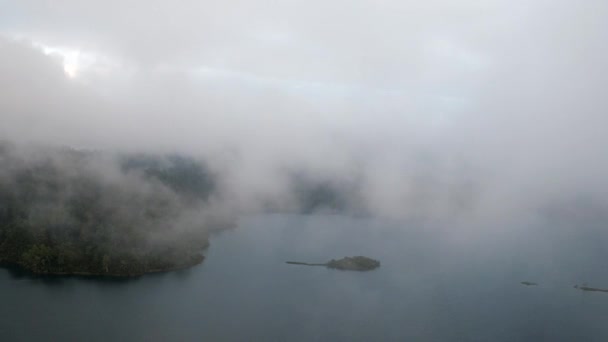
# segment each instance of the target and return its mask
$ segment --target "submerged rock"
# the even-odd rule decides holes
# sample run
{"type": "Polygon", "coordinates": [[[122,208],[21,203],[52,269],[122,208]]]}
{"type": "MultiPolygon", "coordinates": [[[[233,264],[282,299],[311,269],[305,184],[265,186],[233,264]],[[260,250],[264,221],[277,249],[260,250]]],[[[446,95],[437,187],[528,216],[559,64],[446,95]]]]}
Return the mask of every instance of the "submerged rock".
{"type": "Polygon", "coordinates": [[[597,288],[589,287],[585,284],[581,285],[583,286],[575,285],[574,288],[576,289],[583,290],[581,291],[598,292],[608,292],[608,289],[597,288]]]}
{"type": "Polygon", "coordinates": [[[362,271],[366,271],[375,269],[380,266],[380,262],[376,260],[363,256],[356,256],[352,257],[345,257],[341,259],[337,260],[333,259],[326,263],[309,263],[290,261],[285,262],[291,264],[311,266],[326,266],[327,268],[345,270],[362,271]]]}
{"type": "Polygon", "coordinates": [[[521,284],[527,286],[538,286],[538,284],[533,282],[523,281],[522,280],[521,284]]]}

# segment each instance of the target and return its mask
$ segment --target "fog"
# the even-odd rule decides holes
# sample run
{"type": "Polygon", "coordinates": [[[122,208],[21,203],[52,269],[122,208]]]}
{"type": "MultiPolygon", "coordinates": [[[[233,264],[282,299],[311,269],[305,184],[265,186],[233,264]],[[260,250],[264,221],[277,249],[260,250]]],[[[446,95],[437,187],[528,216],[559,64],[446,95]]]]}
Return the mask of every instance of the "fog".
{"type": "Polygon", "coordinates": [[[258,211],[266,199],[278,202],[290,195],[289,172],[295,170],[321,180],[355,185],[365,211],[379,217],[474,218],[493,220],[575,203],[582,198],[595,202],[600,211],[608,204],[607,183],[608,162],[604,150],[608,142],[605,94],[608,78],[608,3],[599,0],[577,1],[329,1],[150,1],[0,0],[0,138],[22,144],[38,144],[130,152],[185,153],[208,161],[221,174],[225,199],[232,201],[229,207],[246,212],[258,211]]]}

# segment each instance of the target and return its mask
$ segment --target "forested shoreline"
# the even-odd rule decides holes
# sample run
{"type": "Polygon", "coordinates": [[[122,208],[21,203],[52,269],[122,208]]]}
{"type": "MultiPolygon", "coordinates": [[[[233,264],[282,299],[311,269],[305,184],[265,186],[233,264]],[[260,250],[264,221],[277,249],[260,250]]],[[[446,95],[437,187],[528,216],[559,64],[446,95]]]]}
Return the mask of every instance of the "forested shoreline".
{"type": "Polygon", "coordinates": [[[204,220],[197,220],[196,216],[215,191],[213,177],[205,165],[192,159],[176,155],[156,156],[142,154],[134,155],[114,155],[68,148],[51,148],[26,151],[8,143],[3,143],[0,148],[0,235],[0,263],[19,266],[38,274],[78,274],[122,276],[135,276],[147,273],[185,268],[203,261],[202,250],[208,246],[208,235],[204,220]]]}

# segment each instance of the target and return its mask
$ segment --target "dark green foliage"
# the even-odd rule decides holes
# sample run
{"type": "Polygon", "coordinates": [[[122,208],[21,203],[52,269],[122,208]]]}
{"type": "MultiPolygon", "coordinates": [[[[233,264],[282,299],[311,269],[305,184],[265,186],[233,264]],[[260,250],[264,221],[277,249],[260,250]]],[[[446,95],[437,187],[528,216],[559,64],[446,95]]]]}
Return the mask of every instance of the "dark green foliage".
{"type": "Polygon", "coordinates": [[[0,146],[0,232],[0,263],[19,265],[36,273],[51,274],[86,274],[127,276],[186,267],[202,261],[201,249],[207,246],[207,237],[202,227],[185,227],[176,223],[183,214],[210,196],[214,188],[211,176],[204,167],[189,159],[178,157],[159,159],[148,157],[146,167],[136,163],[125,165],[112,158],[102,159],[96,154],[69,150],[56,150],[24,157],[10,149],[0,146]],[[131,173],[136,169],[142,170],[145,175],[131,173]]]}
{"type": "Polygon", "coordinates": [[[361,213],[363,212],[359,183],[355,180],[349,181],[335,181],[319,178],[296,172],[291,175],[290,179],[292,192],[294,195],[298,212],[305,214],[311,214],[318,211],[361,213]]]}
{"type": "Polygon", "coordinates": [[[341,259],[337,260],[333,259],[327,263],[327,267],[330,268],[343,270],[366,271],[375,269],[380,267],[380,261],[376,260],[363,256],[355,256],[353,257],[345,257],[341,259]]]}
{"type": "Polygon", "coordinates": [[[205,166],[189,158],[179,155],[174,154],[160,158],[148,155],[125,156],[121,163],[123,171],[127,172],[138,171],[143,173],[146,177],[157,180],[179,193],[188,197],[201,200],[207,200],[215,188],[211,174],[205,166]]]}
{"type": "Polygon", "coordinates": [[[345,201],[341,193],[339,193],[330,183],[324,182],[326,183],[310,184],[297,183],[295,193],[303,213],[309,214],[320,209],[326,209],[336,211],[341,211],[345,209],[345,201]]]}

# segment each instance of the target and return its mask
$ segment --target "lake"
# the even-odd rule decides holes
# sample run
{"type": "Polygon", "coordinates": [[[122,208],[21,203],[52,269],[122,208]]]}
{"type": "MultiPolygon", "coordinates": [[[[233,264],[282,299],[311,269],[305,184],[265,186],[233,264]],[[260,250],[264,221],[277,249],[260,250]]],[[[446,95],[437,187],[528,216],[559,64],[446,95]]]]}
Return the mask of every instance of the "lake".
{"type": "Polygon", "coordinates": [[[62,341],[449,341],[608,341],[608,293],[583,293],[572,286],[587,281],[590,286],[608,287],[608,234],[601,223],[578,226],[567,224],[550,225],[538,219],[486,227],[464,227],[415,222],[408,223],[327,215],[265,215],[241,219],[239,227],[213,236],[203,264],[184,271],[151,275],[129,280],[90,279],[73,277],[34,277],[15,270],[0,269],[0,341],[55,340],[62,341]],[[287,260],[318,262],[354,255],[365,255],[382,261],[381,268],[368,272],[351,272],[285,264],[287,260]],[[538,282],[539,286],[522,286],[521,281],[538,282]]]}

